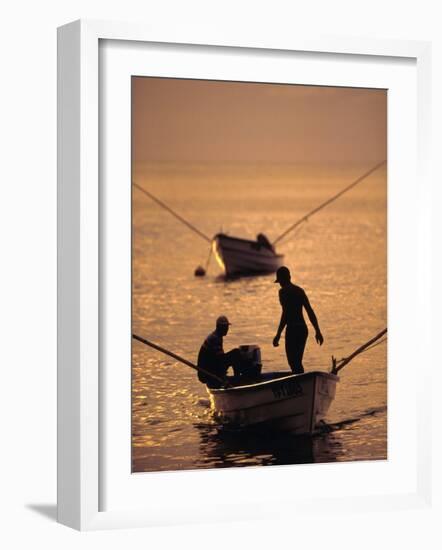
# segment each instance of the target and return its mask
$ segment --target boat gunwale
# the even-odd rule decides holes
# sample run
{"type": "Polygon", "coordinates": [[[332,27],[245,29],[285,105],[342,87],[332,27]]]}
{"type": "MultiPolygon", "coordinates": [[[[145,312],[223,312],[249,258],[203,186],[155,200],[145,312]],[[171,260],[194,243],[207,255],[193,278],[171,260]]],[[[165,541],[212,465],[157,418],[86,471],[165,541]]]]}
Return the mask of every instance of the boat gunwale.
{"type": "MultiPolygon", "coordinates": [[[[213,238],[212,240],[214,241],[218,239],[226,239],[234,241],[238,241],[251,244],[260,244],[255,240],[254,240],[231,236],[224,233],[217,233],[213,238]]],[[[284,255],[273,252],[275,257],[284,257],[284,255]]],[[[268,248],[267,248],[266,249],[270,251],[272,250],[268,248]]]]}
{"type": "Polygon", "coordinates": [[[242,250],[231,248],[222,244],[221,245],[222,249],[227,251],[231,253],[237,253],[243,255],[245,254],[251,256],[256,256],[263,257],[270,260],[278,259],[280,258],[284,258],[284,255],[275,253],[269,249],[263,248],[270,253],[267,255],[263,255],[261,249],[255,250],[242,250]]]}
{"type": "MultiPolygon", "coordinates": [[[[296,396],[291,395],[289,396],[285,396],[280,398],[276,401],[260,403],[256,404],[229,409],[223,408],[222,411],[224,413],[232,413],[242,411],[249,411],[253,409],[258,409],[264,406],[269,406],[273,405],[277,403],[279,404],[288,400],[297,399],[296,396]]],[[[299,416],[305,413],[300,413],[290,416],[299,416]]],[[[278,418],[284,418],[282,417],[275,417],[278,418]]],[[[314,396],[313,399],[314,401],[314,396]]]]}
{"type": "Polygon", "coordinates": [[[209,392],[215,395],[219,394],[248,392],[254,389],[258,389],[262,387],[268,386],[276,382],[284,381],[288,379],[295,378],[301,378],[299,377],[308,378],[317,375],[323,376],[334,381],[338,382],[340,378],[337,375],[323,371],[311,371],[300,374],[290,374],[282,377],[246,385],[227,388],[207,388],[209,392]]]}

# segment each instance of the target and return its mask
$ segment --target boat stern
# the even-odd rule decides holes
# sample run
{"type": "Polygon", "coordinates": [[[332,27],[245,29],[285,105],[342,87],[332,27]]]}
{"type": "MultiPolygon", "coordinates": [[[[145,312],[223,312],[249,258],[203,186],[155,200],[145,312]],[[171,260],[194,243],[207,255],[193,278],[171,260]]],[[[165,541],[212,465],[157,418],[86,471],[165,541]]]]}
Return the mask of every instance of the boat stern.
{"type": "Polygon", "coordinates": [[[238,428],[263,428],[273,431],[282,431],[297,434],[312,434],[327,412],[335,395],[338,376],[323,372],[315,371],[297,375],[282,373],[275,373],[276,377],[245,386],[225,389],[208,390],[214,417],[220,423],[238,428]]]}

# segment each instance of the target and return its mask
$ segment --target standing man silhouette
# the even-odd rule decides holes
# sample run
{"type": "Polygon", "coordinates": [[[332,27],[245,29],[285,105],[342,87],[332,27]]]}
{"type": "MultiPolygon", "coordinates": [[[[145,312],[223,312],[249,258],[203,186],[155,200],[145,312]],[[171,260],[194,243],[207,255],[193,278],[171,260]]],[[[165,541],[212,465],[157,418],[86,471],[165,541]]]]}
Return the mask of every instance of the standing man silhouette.
{"type": "Polygon", "coordinates": [[[322,346],[324,339],[320,330],[317,318],[305,292],[302,288],[292,283],[289,269],[283,265],[277,271],[275,283],[279,283],[281,287],[279,291],[279,298],[282,308],[282,313],[278,329],[276,335],[273,340],[273,346],[277,347],[282,333],[286,326],[285,339],[285,347],[288,362],[293,373],[300,374],[304,372],[302,361],[305,347],[308,335],[308,329],[303,314],[303,308],[305,308],[310,321],[316,332],[315,337],[318,344],[322,346]]]}

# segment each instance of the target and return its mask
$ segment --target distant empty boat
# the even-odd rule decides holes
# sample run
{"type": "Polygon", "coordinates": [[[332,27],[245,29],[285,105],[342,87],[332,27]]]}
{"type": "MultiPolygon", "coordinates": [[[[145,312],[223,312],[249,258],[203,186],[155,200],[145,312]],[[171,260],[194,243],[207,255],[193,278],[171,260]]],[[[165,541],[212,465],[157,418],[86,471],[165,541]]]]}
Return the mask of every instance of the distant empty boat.
{"type": "Polygon", "coordinates": [[[214,418],[223,425],[237,429],[260,428],[292,433],[297,435],[312,434],[317,430],[325,416],[335,396],[337,383],[340,378],[334,374],[318,371],[314,371],[301,374],[293,374],[285,372],[263,373],[259,382],[230,388],[207,389],[210,397],[214,418]]]}
{"type": "MultiPolygon", "coordinates": [[[[133,181],[133,185],[173,216],[202,239],[209,243],[218,263],[224,271],[227,277],[239,275],[252,275],[276,272],[283,264],[284,255],[278,254],[274,248],[276,244],[283,239],[311,217],[357,185],[387,162],[383,160],[343,189],[300,218],[282,233],[272,242],[262,233],[258,234],[256,240],[251,240],[235,237],[220,233],[211,238],[179,214],[150,192],[133,181]]],[[[210,253],[206,268],[199,265],[194,275],[202,276],[206,273],[210,258],[210,253]]]]}
{"type": "Polygon", "coordinates": [[[284,255],[277,254],[274,248],[267,238],[263,234],[259,234],[255,241],[230,236],[220,233],[214,236],[212,243],[213,250],[217,261],[224,271],[226,276],[230,276],[250,274],[270,273],[274,272],[283,265],[284,255]]]}

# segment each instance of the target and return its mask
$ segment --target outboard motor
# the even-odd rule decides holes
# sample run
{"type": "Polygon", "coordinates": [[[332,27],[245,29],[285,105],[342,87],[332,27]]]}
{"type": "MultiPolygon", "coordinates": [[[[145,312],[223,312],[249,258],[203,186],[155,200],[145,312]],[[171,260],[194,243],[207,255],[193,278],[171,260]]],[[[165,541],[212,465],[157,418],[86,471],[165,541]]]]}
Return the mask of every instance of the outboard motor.
{"type": "Polygon", "coordinates": [[[261,353],[259,345],[240,345],[239,349],[241,357],[241,378],[254,379],[259,379],[261,372],[262,367],[261,358],[261,353]]]}

